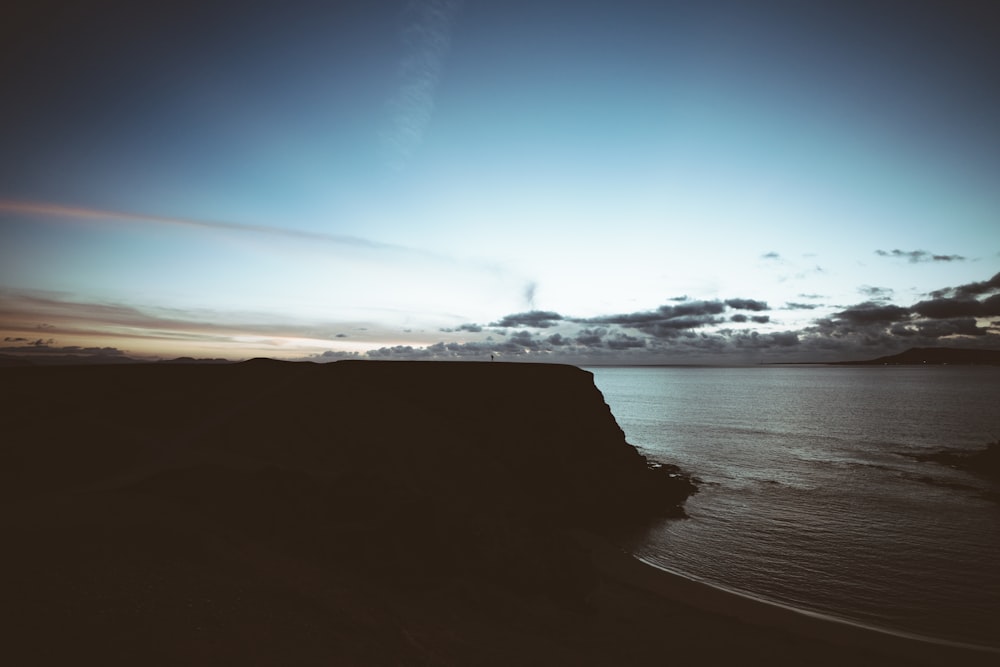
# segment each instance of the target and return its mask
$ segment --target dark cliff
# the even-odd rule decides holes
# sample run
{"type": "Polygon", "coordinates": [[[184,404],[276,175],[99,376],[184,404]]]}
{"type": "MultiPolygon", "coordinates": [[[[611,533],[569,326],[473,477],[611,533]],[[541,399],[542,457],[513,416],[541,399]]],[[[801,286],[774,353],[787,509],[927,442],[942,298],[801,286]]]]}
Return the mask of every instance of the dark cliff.
{"type": "Polygon", "coordinates": [[[211,662],[212,652],[299,664],[342,660],[350,664],[428,662],[439,649],[458,661],[462,651],[447,632],[481,632],[471,619],[455,620],[428,630],[437,649],[422,644],[407,618],[481,612],[519,606],[509,595],[581,605],[595,583],[586,558],[566,531],[581,529],[606,534],[657,516],[675,516],[695,485],[673,467],[652,467],[625,439],[588,372],[570,366],[473,363],[340,362],[324,366],[256,360],[234,365],[158,365],[5,369],[2,397],[4,423],[2,528],[8,539],[7,602],[16,612],[15,636],[38,639],[35,649],[50,662],[73,655],[101,655],[104,662],[211,662]],[[65,641],[40,641],[40,632],[62,627],[65,641]],[[427,606],[428,594],[448,600],[427,606]]]}

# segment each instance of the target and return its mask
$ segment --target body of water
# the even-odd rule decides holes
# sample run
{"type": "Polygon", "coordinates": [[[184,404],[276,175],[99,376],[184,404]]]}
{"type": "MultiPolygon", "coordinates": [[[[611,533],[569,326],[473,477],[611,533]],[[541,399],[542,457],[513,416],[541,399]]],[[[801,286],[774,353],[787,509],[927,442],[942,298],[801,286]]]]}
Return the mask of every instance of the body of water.
{"type": "Polygon", "coordinates": [[[689,519],[661,522],[626,546],[647,561],[715,584],[790,605],[887,628],[946,639],[1000,647],[1000,521],[999,484],[962,471],[912,458],[943,449],[977,450],[1000,437],[1000,367],[880,367],[790,366],[737,368],[589,368],[629,441],[653,460],[676,463],[702,480],[701,492],[687,501],[689,519]]]}

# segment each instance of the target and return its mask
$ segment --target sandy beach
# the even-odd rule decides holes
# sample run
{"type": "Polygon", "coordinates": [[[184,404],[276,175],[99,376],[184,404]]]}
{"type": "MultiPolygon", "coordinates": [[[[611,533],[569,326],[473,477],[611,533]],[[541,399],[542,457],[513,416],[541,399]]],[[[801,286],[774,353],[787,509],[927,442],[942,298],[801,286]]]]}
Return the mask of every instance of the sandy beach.
{"type": "Polygon", "coordinates": [[[991,648],[920,637],[869,626],[775,603],[699,581],[683,574],[666,571],[631,555],[609,543],[593,536],[577,536],[590,552],[596,568],[608,580],[667,602],[684,605],[709,615],[731,618],[765,632],[789,633],[825,645],[881,655],[888,662],[903,664],[953,665],[993,665],[1000,657],[1000,651],[991,648]]]}

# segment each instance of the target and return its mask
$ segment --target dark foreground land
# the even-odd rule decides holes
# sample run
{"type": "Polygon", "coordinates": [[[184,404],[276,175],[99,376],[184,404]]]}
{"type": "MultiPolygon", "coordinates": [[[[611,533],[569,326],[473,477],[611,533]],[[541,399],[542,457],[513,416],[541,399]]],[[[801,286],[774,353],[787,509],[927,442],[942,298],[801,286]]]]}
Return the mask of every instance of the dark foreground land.
{"type": "Polygon", "coordinates": [[[258,360],[235,365],[140,365],[1,369],[0,532],[3,536],[0,607],[4,665],[603,665],[720,664],[841,665],[922,664],[920,654],[887,655],[877,645],[861,649],[735,618],[724,597],[705,612],[697,587],[672,597],[643,582],[651,573],[608,545],[620,533],[680,513],[694,486],[672,467],[654,469],[627,443],[587,372],[569,366],[455,363],[343,362],[323,366],[258,360]]]}

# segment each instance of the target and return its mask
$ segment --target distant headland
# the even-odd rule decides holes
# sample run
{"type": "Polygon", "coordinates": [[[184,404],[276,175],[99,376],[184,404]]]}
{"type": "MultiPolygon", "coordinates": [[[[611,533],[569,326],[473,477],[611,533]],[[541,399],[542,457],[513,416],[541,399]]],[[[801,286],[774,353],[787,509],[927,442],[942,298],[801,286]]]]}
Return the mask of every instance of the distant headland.
{"type": "Polygon", "coordinates": [[[938,348],[916,347],[897,354],[866,360],[837,362],[833,365],[1000,365],[1000,350],[955,348],[945,347],[938,348]]]}

